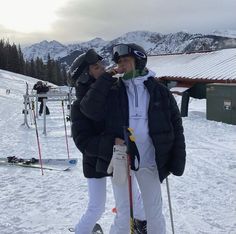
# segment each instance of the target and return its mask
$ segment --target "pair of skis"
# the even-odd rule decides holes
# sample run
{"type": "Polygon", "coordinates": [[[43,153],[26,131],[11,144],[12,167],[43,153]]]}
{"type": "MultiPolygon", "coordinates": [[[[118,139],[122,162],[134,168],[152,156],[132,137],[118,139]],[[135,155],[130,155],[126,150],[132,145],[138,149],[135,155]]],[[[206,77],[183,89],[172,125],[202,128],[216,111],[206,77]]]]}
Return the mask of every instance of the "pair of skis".
{"type": "MultiPolygon", "coordinates": [[[[42,159],[43,167],[43,169],[48,170],[63,171],[67,171],[71,169],[77,165],[77,159],[73,158],[74,159],[42,159]]],[[[4,158],[0,158],[0,165],[18,166],[21,167],[30,168],[41,169],[41,165],[39,160],[34,158],[28,159],[16,158],[18,157],[13,156],[12,157],[4,158]]]]}

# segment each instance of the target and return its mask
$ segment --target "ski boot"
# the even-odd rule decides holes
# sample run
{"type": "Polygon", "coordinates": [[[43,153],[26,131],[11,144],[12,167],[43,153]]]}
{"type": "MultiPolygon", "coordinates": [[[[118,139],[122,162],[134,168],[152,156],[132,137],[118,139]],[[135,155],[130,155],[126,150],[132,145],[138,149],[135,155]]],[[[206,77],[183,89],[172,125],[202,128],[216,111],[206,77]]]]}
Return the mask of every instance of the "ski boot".
{"type": "Polygon", "coordinates": [[[24,159],[15,157],[16,156],[9,156],[8,158],[7,156],[8,163],[20,163],[24,162],[24,159]]]}
{"type": "Polygon", "coordinates": [[[146,220],[142,220],[134,219],[134,234],[147,234],[147,222],[146,220]]]}
{"type": "Polygon", "coordinates": [[[8,163],[14,163],[16,159],[16,157],[14,156],[9,156],[7,157],[8,163]]]}
{"type": "Polygon", "coordinates": [[[32,164],[31,163],[31,160],[25,160],[23,163],[23,164],[28,165],[32,164]]]}
{"type": "Polygon", "coordinates": [[[39,160],[35,158],[31,158],[31,160],[30,160],[32,164],[34,164],[39,162],[39,160]]]}

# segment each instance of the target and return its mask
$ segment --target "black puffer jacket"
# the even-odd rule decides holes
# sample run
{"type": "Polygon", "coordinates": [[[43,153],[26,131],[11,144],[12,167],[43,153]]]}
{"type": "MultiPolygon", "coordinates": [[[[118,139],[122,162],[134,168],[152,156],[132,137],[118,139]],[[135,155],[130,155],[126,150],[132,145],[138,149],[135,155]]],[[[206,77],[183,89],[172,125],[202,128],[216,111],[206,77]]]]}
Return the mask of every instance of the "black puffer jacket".
{"type": "MultiPolygon", "coordinates": [[[[168,89],[157,81],[153,77],[149,77],[144,83],[150,95],[150,100],[148,113],[149,133],[154,145],[156,154],[155,157],[160,179],[162,181],[171,173],[177,176],[181,176],[184,172],[186,155],[185,148],[185,141],[183,131],[182,121],[177,104],[173,96],[168,89]]],[[[113,136],[123,138],[123,126],[128,126],[129,119],[128,100],[125,87],[121,79],[115,86],[111,88],[112,84],[110,77],[101,77],[97,82],[92,85],[80,104],[81,110],[87,117],[96,121],[105,121],[105,134],[112,134],[113,136]]],[[[110,158],[109,152],[113,152],[110,148],[106,155],[110,158]]]]}
{"type": "Polygon", "coordinates": [[[100,178],[108,175],[106,172],[108,165],[109,165],[112,153],[112,147],[114,143],[114,135],[110,134],[106,134],[104,131],[105,127],[105,121],[95,121],[90,119],[80,112],[80,103],[89,88],[91,83],[84,84],[79,82],[76,89],[77,96],[77,100],[73,103],[71,112],[72,128],[72,133],[73,139],[78,149],[82,152],[83,156],[83,170],[85,178],[100,178]]]}
{"type": "MultiPolygon", "coordinates": [[[[45,92],[45,94],[49,91],[49,87],[47,85],[43,84],[41,85],[35,84],[33,87],[33,89],[37,91],[37,94],[44,94],[45,92]]],[[[44,98],[43,97],[39,97],[38,100],[39,101],[43,101],[44,98]]]]}

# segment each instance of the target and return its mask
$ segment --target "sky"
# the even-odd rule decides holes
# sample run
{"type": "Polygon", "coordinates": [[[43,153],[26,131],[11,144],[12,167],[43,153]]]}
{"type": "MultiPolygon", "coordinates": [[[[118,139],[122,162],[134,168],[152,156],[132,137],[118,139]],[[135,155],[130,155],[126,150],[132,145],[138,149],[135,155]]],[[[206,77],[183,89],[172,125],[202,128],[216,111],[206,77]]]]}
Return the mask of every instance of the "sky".
{"type": "Polygon", "coordinates": [[[8,39],[12,42],[23,44],[30,44],[39,42],[43,40],[56,40],[62,43],[69,43],[87,41],[97,37],[103,38],[105,40],[111,40],[128,32],[140,30],[163,33],[174,33],[180,31],[185,31],[191,33],[209,33],[218,30],[231,30],[236,31],[236,16],[235,12],[236,6],[236,0],[155,0],[121,0],[117,1],[107,0],[22,0],[0,0],[0,38],[8,39]]]}

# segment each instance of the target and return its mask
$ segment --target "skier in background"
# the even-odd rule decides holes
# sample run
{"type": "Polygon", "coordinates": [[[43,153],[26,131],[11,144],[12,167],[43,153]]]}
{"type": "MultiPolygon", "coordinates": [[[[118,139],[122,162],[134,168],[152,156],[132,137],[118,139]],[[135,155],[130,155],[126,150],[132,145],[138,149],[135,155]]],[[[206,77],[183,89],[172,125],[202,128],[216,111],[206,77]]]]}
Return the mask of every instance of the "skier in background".
{"type": "MultiPolygon", "coordinates": [[[[72,135],[76,146],[83,153],[83,171],[84,175],[87,179],[89,200],[87,208],[81,219],[75,227],[75,234],[90,234],[94,226],[101,216],[105,209],[106,195],[106,177],[111,175],[107,174],[107,169],[110,163],[111,158],[115,141],[121,140],[117,138],[111,133],[106,133],[105,128],[105,121],[94,121],[85,116],[80,109],[80,104],[88,90],[102,77],[109,80],[114,73],[114,71],[109,72],[105,72],[105,68],[102,62],[102,57],[97,54],[92,48],[85,53],[76,58],[70,68],[70,78],[69,83],[75,84],[77,100],[73,103],[71,112],[72,128],[72,135]]],[[[145,216],[139,194],[138,188],[134,186],[135,194],[135,217],[137,217],[137,223],[139,219],[144,220],[145,216]]],[[[116,81],[115,77],[111,82],[116,81]]],[[[119,215],[119,210],[117,212],[119,215]]]]}
{"type": "Polygon", "coordinates": [[[113,189],[116,201],[117,210],[121,213],[115,219],[109,234],[130,234],[129,215],[129,205],[128,182],[124,178],[124,171],[121,167],[114,164],[118,159],[120,165],[125,164],[126,156],[126,146],[124,141],[123,126],[128,126],[134,130],[135,141],[140,155],[140,167],[138,171],[133,171],[133,177],[136,177],[141,191],[147,222],[147,234],[166,234],[165,220],[162,211],[161,182],[171,173],[177,176],[181,176],[184,172],[186,156],[182,122],[178,107],[173,96],[167,88],[155,79],[155,74],[146,68],[147,59],[147,55],[145,51],[141,46],[132,43],[130,44],[118,44],[113,47],[113,60],[118,66],[118,72],[123,74],[122,78],[111,88],[112,77],[100,77],[88,91],[80,104],[81,111],[88,117],[95,121],[105,121],[106,130],[106,134],[112,134],[120,138],[115,147],[117,153],[113,153],[110,166],[113,168],[113,179],[122,181],[122,183],[113,183],[113,189]]]}
{"type": "MultiPolygon", "coordinates": [[[[42,81],[38,81],[33,87],[33,89],[37,91],[37,94],[45,94],[49,91],[49,87],[44,83],[42,81]]],[[[43,100],[47,98],[45,97],[39,97],[38,100],[38,102],[40,102],[39,114],[41,117],[41,115],[43,111],[43,100]]],[[[50,113],[49,109],[46,105],[46,115],[49,115],[50,113]]]]}

